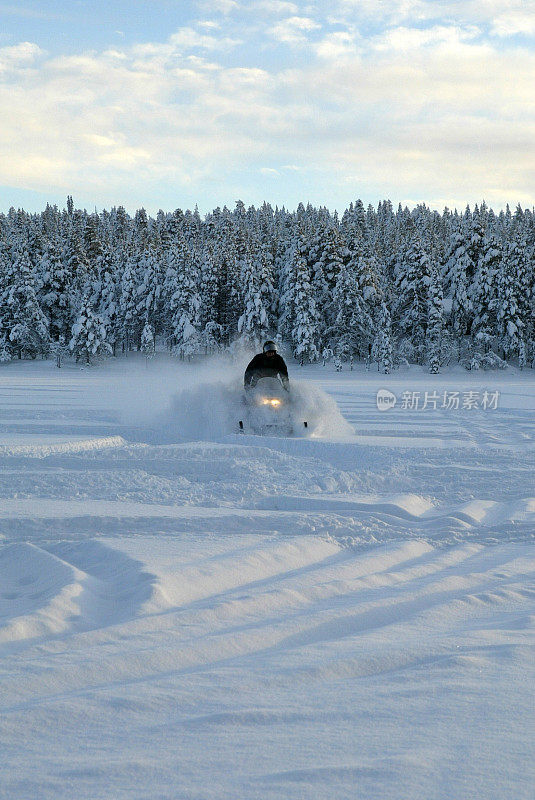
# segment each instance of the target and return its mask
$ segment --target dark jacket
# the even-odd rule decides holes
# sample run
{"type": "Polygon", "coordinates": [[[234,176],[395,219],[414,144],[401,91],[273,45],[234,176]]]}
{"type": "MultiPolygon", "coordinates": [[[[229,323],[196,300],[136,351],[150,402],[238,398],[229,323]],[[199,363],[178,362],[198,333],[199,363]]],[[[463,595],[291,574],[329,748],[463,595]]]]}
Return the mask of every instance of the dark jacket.
{"type": "Polygon", "coordinates": [[[244,378],[244,384],[246,388],[250,387],[254,387],[259,378],[268,377],[280,377],[285,388],[287,389],[289,385],[288,370],[283,358],[277,353],[272,356],[268,356],[264,353],[260,353],[253,358],[247,367],[244,378]]]}

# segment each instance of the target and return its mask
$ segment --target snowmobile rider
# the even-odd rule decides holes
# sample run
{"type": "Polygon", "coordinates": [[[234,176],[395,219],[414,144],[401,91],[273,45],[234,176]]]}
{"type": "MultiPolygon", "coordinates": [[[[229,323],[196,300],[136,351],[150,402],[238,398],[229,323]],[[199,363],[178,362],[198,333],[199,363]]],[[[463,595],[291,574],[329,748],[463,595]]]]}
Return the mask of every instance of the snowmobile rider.
{"type": "Polygon", "coordinates": [[[283,358],[278,354],[276,343],[270,340],[263,345],[263,352],[256,355],[251,361],[247,367],[244,377],[244,383],[245,389],[252,389],[260,378],[269,377],[280,378],[283,386],[288,392],[289,384],[288,370],[283,358]]]}

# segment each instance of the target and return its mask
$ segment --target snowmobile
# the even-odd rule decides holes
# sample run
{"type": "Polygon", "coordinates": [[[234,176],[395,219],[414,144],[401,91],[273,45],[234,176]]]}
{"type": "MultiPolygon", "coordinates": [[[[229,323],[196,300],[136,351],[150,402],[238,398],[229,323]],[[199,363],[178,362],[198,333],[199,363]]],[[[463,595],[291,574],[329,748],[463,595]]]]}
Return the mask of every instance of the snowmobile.
{"type": "MultiPolygon", "coordinates": [[[[245,388],[244,403],[246,410],[245,419],[239,421],[239,427],[242,432],[251,432],[258,435],[270,435],[289,436],[294,435],[294,428],[291,411],[291,397],[288,384],[284,384],[280,376],[260,377],[254,385],[250,385],[245,388]]],[[[307,422],[303,422],[303,427],[307,429],[307,422]]]]}

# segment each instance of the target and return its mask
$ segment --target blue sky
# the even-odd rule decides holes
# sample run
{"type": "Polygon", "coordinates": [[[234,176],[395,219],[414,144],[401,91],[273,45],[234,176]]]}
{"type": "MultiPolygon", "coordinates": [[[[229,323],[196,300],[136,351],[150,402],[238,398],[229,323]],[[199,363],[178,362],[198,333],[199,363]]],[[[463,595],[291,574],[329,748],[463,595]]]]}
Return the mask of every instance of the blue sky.
{"type": "Polygon", "coordinates": [[[0,209],[21,205],[37,211],[48,201],[62,205],[70,193],[78,205],[100,208],[123,203],[131,212],[143,204],[149,211],[199,205],[201,212],[242,199],[246,204],[267,201],[292,208],[301,200],[340,209],[358,197],[375,204],[384,197],[411,205],[422,201],[440,209],[485,200],[498,209],[508,203],[532,206],[535,182],[535,2],[523,0],[339,0],[307,2],[288,0],[139,0],[47,2],[0,2],[0,209]]]}

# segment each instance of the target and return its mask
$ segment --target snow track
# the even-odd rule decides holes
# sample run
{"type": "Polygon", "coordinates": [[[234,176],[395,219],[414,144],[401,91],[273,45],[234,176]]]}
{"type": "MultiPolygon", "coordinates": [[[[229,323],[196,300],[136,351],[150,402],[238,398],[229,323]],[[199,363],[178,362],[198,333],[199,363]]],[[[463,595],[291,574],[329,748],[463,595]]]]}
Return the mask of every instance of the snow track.
{"type": "MultiPolygon", "coordinates": [[[[194,389],[187,367],[175,377],[199,403],[177,415],[177,392],[170,373],[153,373],[164,397],[133,414],[125,399],[148,397],[152,372],[124,373],[125,386],[118,388],[117,371],[56,371],[48,364],[10,364],[0,370],[0,707],[2,717],[0,795],[10,800],[80,798],[186,798],[193,800],[391,800],[407,797],[418,799],[531,800],[535,783],[533,748],[535,612],[535,386],[530,373],[496,377],[503,404],[494,412],[377,412],[376,389],[431,388],[428,376],[416,371],[390,379],[363,372],[334,374],[320,368],[301,371],[303,393],[312,381],[332,396],[355,432],[340,427],[305,439],[233,435],[213,422],[227,415],[223,390],[194,389]]],[[[456,373],[436,377],[438,388],[481,388],[478,377],[456,373]]]]}
{"type": "MultiPolygon", "coordinates": [[[[146,778],[124,757],[109,764],[110,741],[121,752],[136,752],[136,763],[145,764],[147,747],[157,759],[160,795],[172,797],[178,782],[188,780],[199,797],[313,797],[318,791],[332,797],[351,797],[357,775],[359,797],[383,797],[387,785],[407,796],[432,797],[444,760],[451,762],[455,796],[467,796],[477,764],[479,797],[501,797],[510,783],[509,770],[523,767],[526,783],[516,782],[515,797],[529,798],[532,765],[522,760],[532,712],[518,686],[530,664],[535,622],[535,561],[517,544],[499,546],[465,545],[439,551],[422,542],[397,543],[363,553],[307,536],[284,543],[272,538],[224,536],[211,551],[203,539],[175,544],[158,557],[152,542],[140,538],[125,543],[129,557],[149,562],[152,575],[129,580],[135,614],[128,622],[115,611],[105,622],[92,599],[84,622],[55,633],[47,644],[27,642],[25,674],[15,667],[21,656],[4,650],[0,701],[9,735],[20,736],[31,712],[33,740],[39,752],[25,768],[25,783],[13,772],[3,780],[9,797],[29,786],[62,795],[66,774],[75,777],[78,794],[90,796],[94,785],[118,781],[117,797],[135,796],[146,778]],[[73,753],[67,742],[82,719],[91,747],[73,753]],[[514,715],[515,725],[504,737],[503,718],[514,715]],[[49,725],[56,731],[53,751],[47,748],[49,725]],[[508,677],[496,695],[497,670],[508,677]],[[209,769],[211,786],[202,778],[209,769]]],[[[60,605],[63,582],[83,580],[92,563],[102,563],[92,550],[79,552],[70,548],[85,571],[54,558],[52,572],[60,605]]],[[[111,561],[106,575],[124,597],[125,572],[111,561]]],[[[38,553],[41,567],[49,562],[38,553]]]]}

